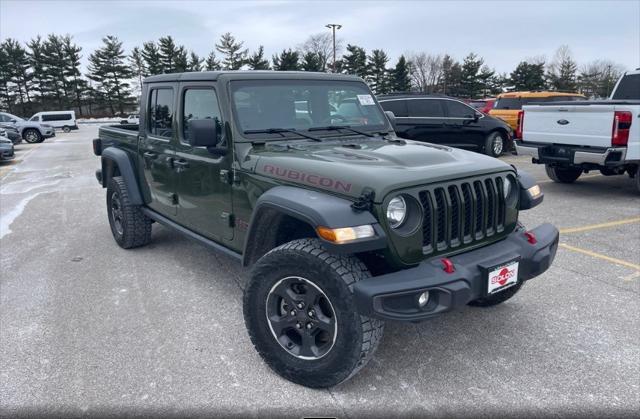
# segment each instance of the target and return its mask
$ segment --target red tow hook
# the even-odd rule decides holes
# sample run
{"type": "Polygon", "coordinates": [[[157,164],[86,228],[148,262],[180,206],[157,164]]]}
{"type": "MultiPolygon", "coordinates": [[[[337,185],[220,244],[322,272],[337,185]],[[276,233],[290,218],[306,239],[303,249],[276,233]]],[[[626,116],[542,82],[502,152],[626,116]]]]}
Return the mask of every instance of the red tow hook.
{"type": "Polygon", "coordinates": [[[534,245],[537,243],[537,239],[534,233],[530,231],[526,231],[524,234],[527,240],[530,244],[534,245]]]}
{"type": "Polygon", "coordinates": [[[455,268],[453,263],[450,259],[446,258],[442,258],[441,261],[443,265],[443,269],[446,273],[450,274],[455,272],[455,268]]]}

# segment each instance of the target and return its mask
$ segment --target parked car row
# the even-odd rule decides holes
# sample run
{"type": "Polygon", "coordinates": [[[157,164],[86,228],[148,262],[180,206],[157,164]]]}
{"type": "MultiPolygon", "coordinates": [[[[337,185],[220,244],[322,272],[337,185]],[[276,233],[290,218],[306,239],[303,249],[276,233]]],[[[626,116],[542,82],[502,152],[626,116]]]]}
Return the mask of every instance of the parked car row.
{"type": "Polygon", "coordinates": [[[4,128],[0,128],[0,161],[10,160],[14,158],[14,144],[7,136],[7,132],[4,128]]]}

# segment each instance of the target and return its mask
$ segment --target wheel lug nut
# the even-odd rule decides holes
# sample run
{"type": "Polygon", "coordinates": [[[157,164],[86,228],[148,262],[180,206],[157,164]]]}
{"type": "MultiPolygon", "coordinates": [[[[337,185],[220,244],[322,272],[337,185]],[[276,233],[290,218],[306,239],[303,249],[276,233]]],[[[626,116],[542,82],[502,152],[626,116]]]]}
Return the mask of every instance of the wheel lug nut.
{"type": "Polygon", "coordinates": [[[304,307],[304,303],[300,302],[297,304],[297,306],[300,310],[301,309],[304,307]]]}
{"type": "Polygon", "coordinates": [[[309,329],[313,328],[312,327],[312,322],[311,324],[310,322],[306,324],[306,328],[309,329]]]}
{"type": "Polygon", "coordinates": [[[291,310],[290,314],[291,316],[295,316],[296,314],[295,310],[291,310]]]}
{"type": "Polygon", "coordinates": [[[313,310],[309,310],[308,312],[308,316],[311,317],[313,317],[315,314],[313,310]]]}
{"type": "Polygon", "coordinates": [[[296,322],[296,326],[299,330],[300,329],[302,328],[302,324],[298,322],[297,324],[296,322]]]}

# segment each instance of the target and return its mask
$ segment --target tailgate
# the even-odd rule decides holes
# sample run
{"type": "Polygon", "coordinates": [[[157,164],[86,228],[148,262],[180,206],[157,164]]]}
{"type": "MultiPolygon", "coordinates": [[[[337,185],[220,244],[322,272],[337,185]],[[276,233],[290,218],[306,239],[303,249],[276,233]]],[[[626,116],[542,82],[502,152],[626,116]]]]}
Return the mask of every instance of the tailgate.
{"type": "Polygon", "coordinates": [[[612,130],[615,107],[610,105],[574,105],[536,106],[532,105],[523,107],[525,113],[523,129],[523,141],[599,147],[607,147],[611,145],[612,130]]]}

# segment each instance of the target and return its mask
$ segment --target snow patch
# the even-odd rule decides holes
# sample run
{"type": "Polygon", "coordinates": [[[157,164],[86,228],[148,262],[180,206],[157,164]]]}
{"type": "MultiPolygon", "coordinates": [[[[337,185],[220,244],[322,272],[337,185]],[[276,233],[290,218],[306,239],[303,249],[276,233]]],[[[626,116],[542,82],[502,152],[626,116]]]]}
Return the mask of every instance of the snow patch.
{"type": "Polygon", "coordinates": [[[10,211],[7,214],[0,217],[0,239],[6,235],[12,232],[9,228],[14,221],[20,216],[26,207],[29,202],[36,197],[45,192],[38,192],[23,199],[10,211]]]}

